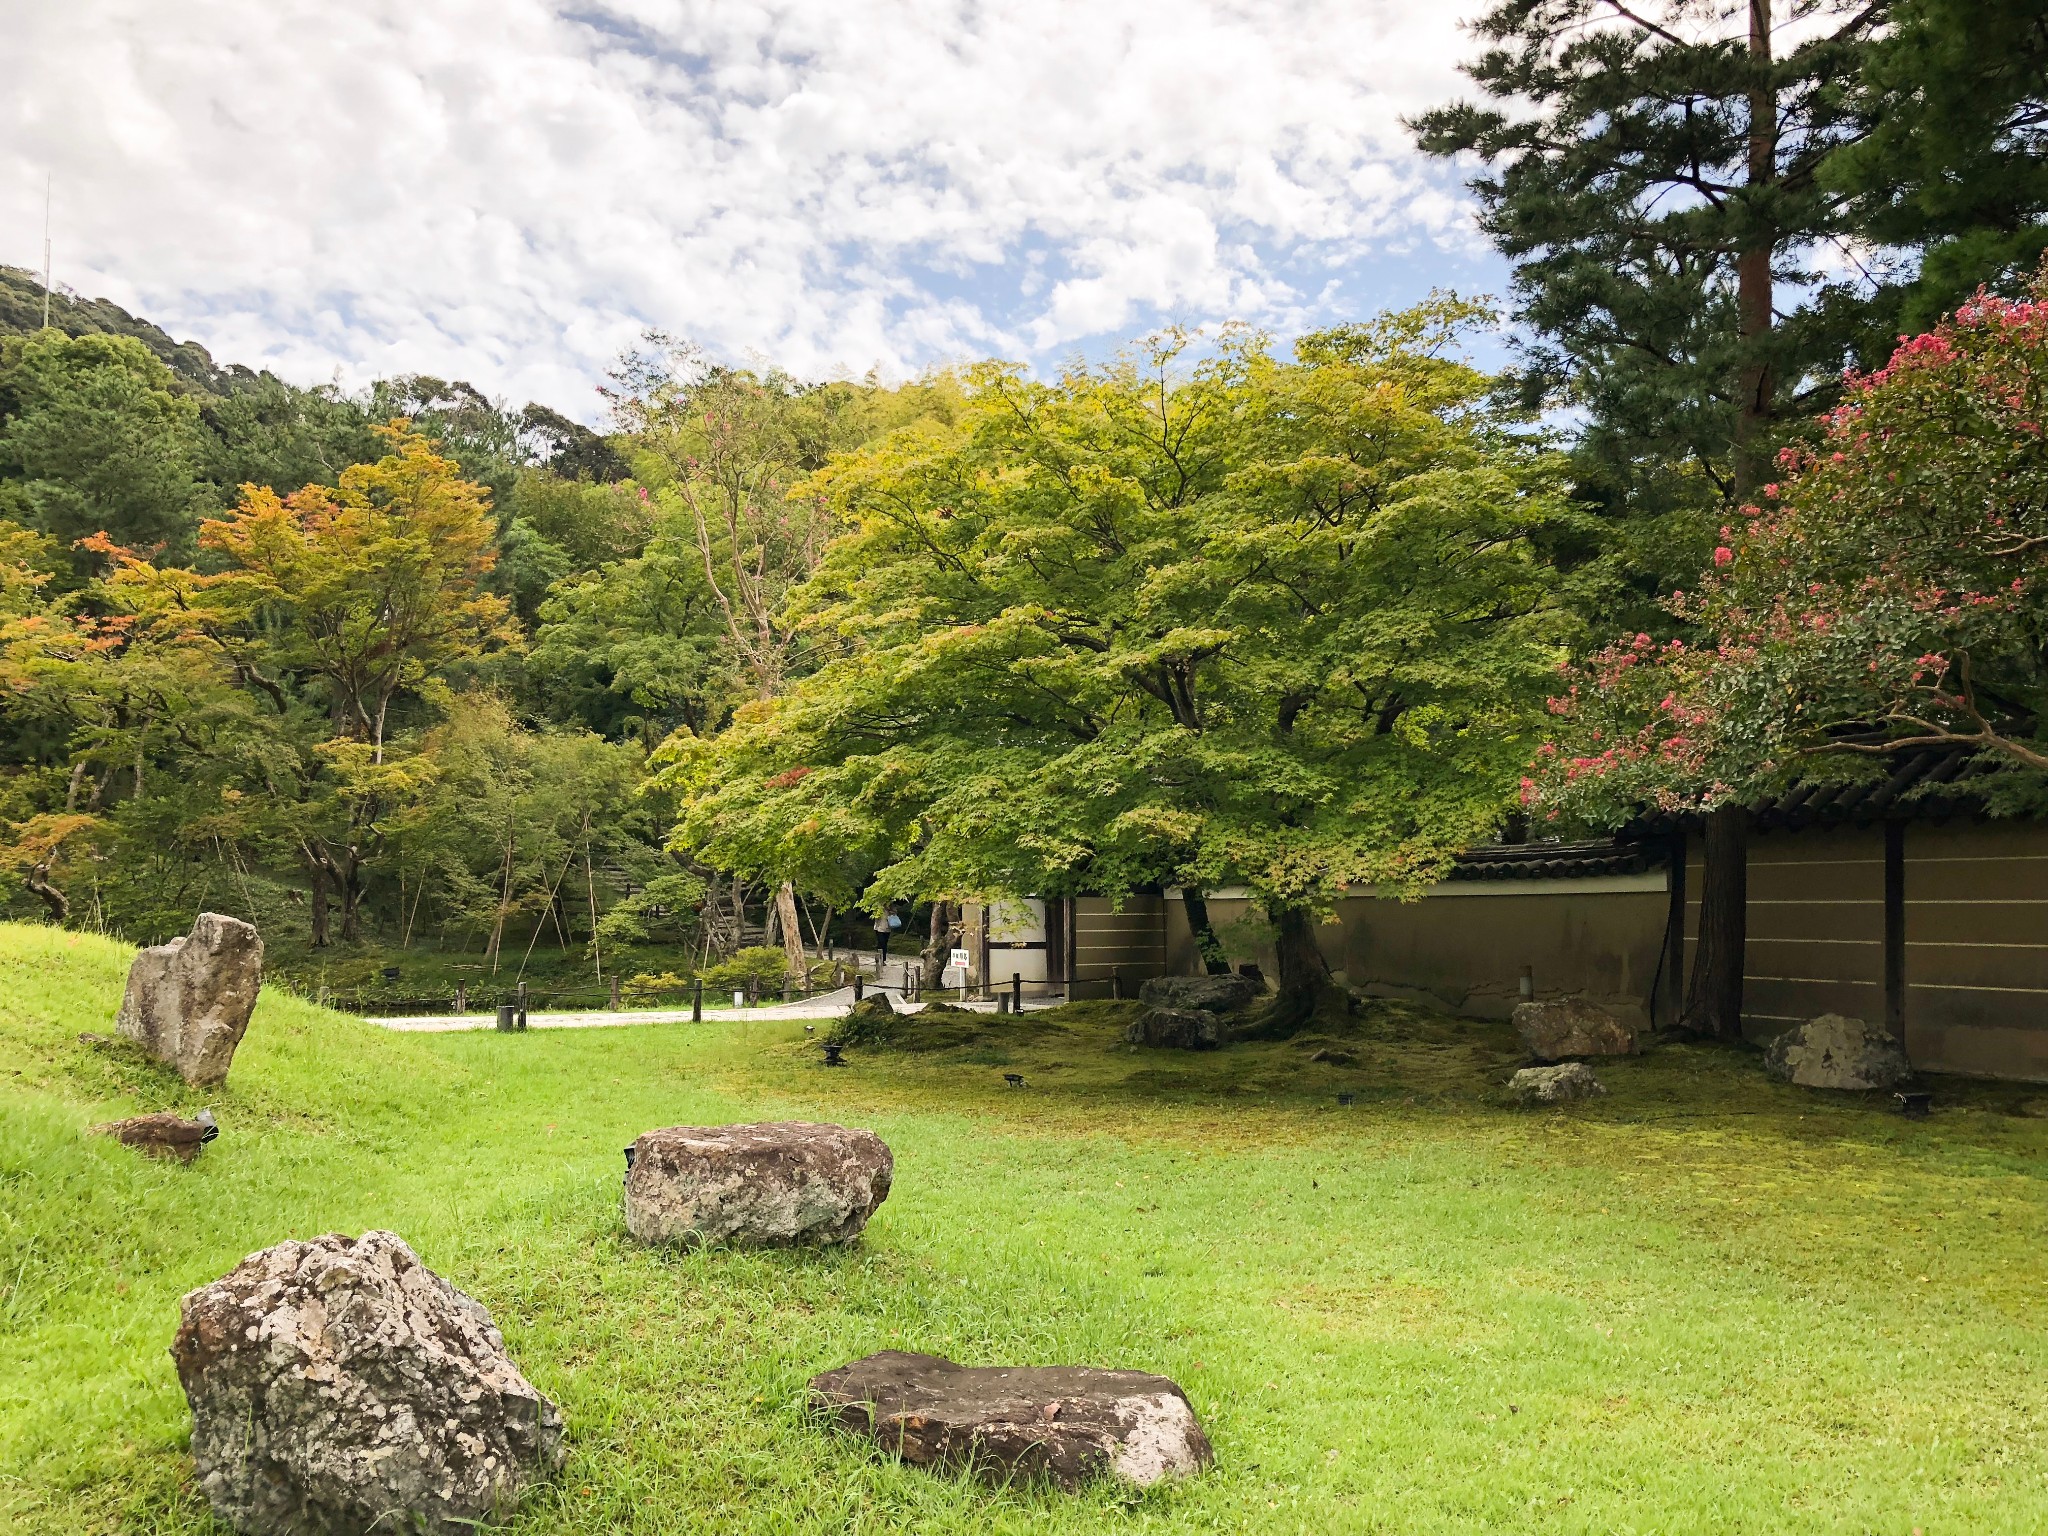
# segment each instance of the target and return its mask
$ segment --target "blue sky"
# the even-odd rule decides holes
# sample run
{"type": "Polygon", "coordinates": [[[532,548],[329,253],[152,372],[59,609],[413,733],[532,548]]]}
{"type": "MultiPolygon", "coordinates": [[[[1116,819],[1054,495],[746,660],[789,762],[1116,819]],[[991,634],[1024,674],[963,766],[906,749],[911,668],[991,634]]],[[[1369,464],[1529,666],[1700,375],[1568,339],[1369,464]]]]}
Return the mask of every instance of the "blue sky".
{"type": "Polygon", "coordinates": [[[1419,298],[1435,286],[1501,293],[1506,272],[1475,235],[1457,171],[1415,155],[1400,118],[1461,92],[1467,5],[1425,7],[1385,0],[468,0],[186,0],[67,0],[9,20],[31,66],[0,113],[0,262],[40,265],[44,175],[53,175],[57,280],[117,300],[232,360],[267,366],[301,382],[414,370],[467,378],[515,403],[534,397],[594,420],[605,366],[647,326],[694,339],[724,358],[773,360],[803,373],[910,373],[930,364],[998,354],[1042,367],[1104,351],[1163,322],[1255,321],[1284,335],[1419,298]]]}

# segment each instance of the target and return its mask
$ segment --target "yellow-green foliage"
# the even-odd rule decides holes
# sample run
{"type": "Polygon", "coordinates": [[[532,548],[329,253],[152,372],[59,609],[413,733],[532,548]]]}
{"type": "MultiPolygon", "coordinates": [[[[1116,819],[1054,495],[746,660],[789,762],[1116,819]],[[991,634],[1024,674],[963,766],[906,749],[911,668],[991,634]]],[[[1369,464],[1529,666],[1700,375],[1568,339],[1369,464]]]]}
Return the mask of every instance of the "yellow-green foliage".
{"type": "Polygon", "coordinates": [[[1337,1040],[1189,1054],[1131,1050],[1118,1039],[1126,1008],[1100,1003],[966,1033],[952,1050],[849,1053],[849,1068],[827,1071],[795,1022],[403,1036],[267,994],[226,1089],[207,1095],[80,1031],[109,1034],[128,952],[89,936],[0,927],[0,1530],[213,1532],[184,1461],[185,1409],[166,1353],[180,1294],[283,1236],[388,1226],[492,1310],[516,1359],[568,1414],[570,1464],[521,1517],[526,1532],[1302,1533],[2034,1533],[2048,1526],[2048,1287],[2043,1278],[2048,1123],[2008,1115],[2022,1089],[1946,1084],[1932,1121],[1766,1083],[1746,1055],[1689,1048],[1599,1066],[1611,1096],[1568,1111],[1512,1112],[1497,1097],[1515,1050],[1507,1030],[1388,1008],[1337,1040]],[[1217,1470],[1191,1485],[1144,1495],[995,1491],[903,1467],[812,1422],[802,1404],[808,1375],[885,1346],[933,1350],[972,1363],[1082,1361],[1164,1371],[1184,1383],[1218,1446],[1217,1470]],[[658,1124],[830,1118],[877,1128],[897,1156],[896,1189],[855,1250],[830,1255],[645,1252],[623,1238],[620,1148],[658,1124]],[[116,1113],[213,1105],[223,1134],[190,1169],[152,1163],[83,1131],[116,1113]]]}

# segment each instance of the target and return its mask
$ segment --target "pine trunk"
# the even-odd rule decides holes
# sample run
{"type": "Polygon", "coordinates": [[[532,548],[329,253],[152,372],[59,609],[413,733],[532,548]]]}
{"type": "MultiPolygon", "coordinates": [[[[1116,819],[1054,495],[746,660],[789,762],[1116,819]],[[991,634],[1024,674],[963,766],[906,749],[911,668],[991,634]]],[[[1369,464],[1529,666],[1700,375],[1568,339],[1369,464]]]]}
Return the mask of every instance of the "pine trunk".
{"type": "Polygon", "coordinates": [[[1708,813],[1704,852],[1704,867],[1698,935],[1681,1028],[1697,1035],[1722,1039],[1740,1039],[1746,924],[1746,809],[1738,804],[1725,804],[1708,813]]]}

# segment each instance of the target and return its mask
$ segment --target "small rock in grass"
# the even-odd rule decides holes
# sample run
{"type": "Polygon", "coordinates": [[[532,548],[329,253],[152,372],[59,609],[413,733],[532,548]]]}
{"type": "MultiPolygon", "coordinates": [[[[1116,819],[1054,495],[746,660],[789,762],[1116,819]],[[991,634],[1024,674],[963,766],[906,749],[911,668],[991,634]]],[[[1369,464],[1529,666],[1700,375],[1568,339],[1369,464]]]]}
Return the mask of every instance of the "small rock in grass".
{"type": "Polygon", "coordinates": [[[1195,1473],[1213,1463],[1213,1450],[1183,1391],[1168,1378],[1141,1372],[1077,1367],[964,1367],[937,1356],[887,1350],[812,1378],[812,1400],[851,1432],[865,1434],[912,1464],[970,1468],[989,1483],[1044,1476],[1069,1490],[1102,1473],[1138,1487],[1195,1473]]]}
{"type": "Polygon", "coordinates": [[[139,951],[133,963],[116,1023],[119,1034],[136,1041],[195,1086],[224,1082],[236,1049],[247,1028],[260,988],[264,947],[256,929],[246,922],[216,913],[200,913],[189,935],[139,951]]]}
{"type": "Polygon", "coordinates": [[[626,1227],[635,1238],[646,1243],[721,1243],[762,1247],[851,1244],[890,1191],[894,1162],[888,1146],[872,1132],[835,1125],[782,1122],[710,1127],[676,1127],[646,1132],[634,1141],[624,1195],[626,1227]]]}
{"type": "Polygon", "coordinates": [[[198,1116],[190,1119],[168,1112],[146,1114],[92,1127],[93,1133],[109,1136],[148,1155],[189,1163],[196,1159],[203,1145],[217,1138],[219,1131],[211,1110],[202,1110],[198,1116]]]}
{"type": "Polygon", "coordinates": [[[516,1369],[487,1310],[426,1267],[396,1234],[371,1230],[357,1240],[338,1234],[282,1243],[252,1255],[224,1278],[187,1294],[171,1351],[193,1415],[192,1447],[199,1486],[220,1518],[251,1536],[394,1530],[472,1536],[478,1522],[505,1520],[530,1482],[559,1468],[563,1459],[561,1413],[516,1369]]]}
{"type": "Polygon", "coordinates": [[[1509,1082],[1507,1095],[1517,1103],[1525,1105],[1557,1104],[1606,1094],[1606,1090],[1589,1067],[1580,1062],[1518,1070],[1509,1082]]]}
{"type": "Polygon", "coordinates": [[[1772,1075],[1800,1086],[1858,1091],[1890,1088],[1909,1079],[1913,1071],[1902,1049],[1885,1028],[1838,1014],[1824,1014],[1782,1033],[1765,1046],[1764,1067],[1772,1075]]]}
{"type": "Polygon", "coordinates": [[[1513,1008],[1512,1021],[1530,1054],[1539,1061],[1553,1062],[1586,1056],[1633,1054],[1636,1044],[1635,1033],[1610,1010],[1576,997],[1520,1002],[1513,1008]]]}

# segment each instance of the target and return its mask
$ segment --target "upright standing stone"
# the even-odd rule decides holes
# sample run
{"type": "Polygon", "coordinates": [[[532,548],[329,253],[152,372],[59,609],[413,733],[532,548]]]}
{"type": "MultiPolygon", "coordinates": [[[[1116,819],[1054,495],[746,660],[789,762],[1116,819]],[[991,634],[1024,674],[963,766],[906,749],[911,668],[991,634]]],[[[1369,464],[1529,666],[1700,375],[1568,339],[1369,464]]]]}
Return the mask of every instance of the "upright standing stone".
{"type": "Polygon", "coordinates": [[[224,1082],[237,1047],[247,1028],[260,988],[264,947],[256,928],[246,922],[217,913],[200,913],[189,935],[139,951],[132,966],[116,1025],[121,1034],[139,1042],[195,1086],[224,1082]]]}
{"type": "Polygon", "coordinates": [[[384,1530],[472,1536],[478,1522],[505,1519],[530,1481],[561,1466],[561,1414],[515,1367],[487,1310],[428,1268],[395,1233],[372,1231],[355,1240],[339,1234],[282,1243],[252,1255],[226,1276],[187,1295],[171,1351],[193,1415],[192,1445],[199,1485],[218,1516],[249,1536],[326,1536],[384,1530]]]}

